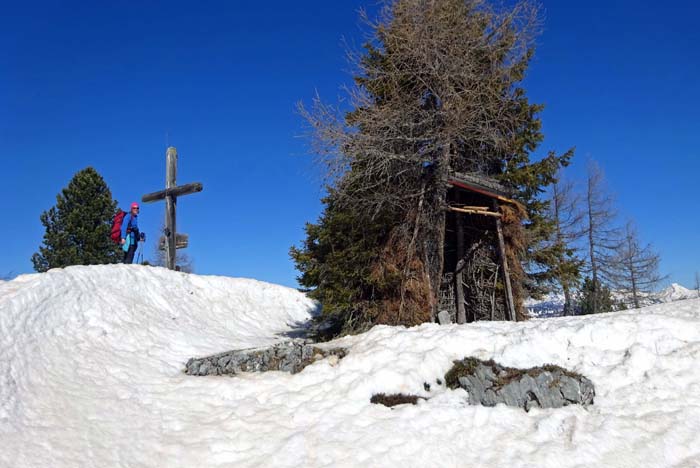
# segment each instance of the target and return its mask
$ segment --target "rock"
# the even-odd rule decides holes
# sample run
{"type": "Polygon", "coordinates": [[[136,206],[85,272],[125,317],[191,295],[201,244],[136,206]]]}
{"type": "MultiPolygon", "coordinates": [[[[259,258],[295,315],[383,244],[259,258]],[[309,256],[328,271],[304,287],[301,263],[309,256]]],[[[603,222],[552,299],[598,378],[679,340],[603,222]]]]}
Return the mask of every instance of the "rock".
{"type": "Polygon", "coordinates": [[[388,394],[381,393],[377,394],[374,394],[369,401],[373,404],[381,404],[388,407],[392,407],[404,404],[416,405],[419,402],[417,401],[425,398],[414,395],[398,394],[388,394]]]}
{"type": "Polygon", "coordinates": [[[448,388],[464,388],[468,393],[468,403],[475,405],[494,406],[501,403],[522,408],[528,411],[533,407],[546,408],[558,408],[572,404],[593,405],[595,393],[593,384],[588,378],[560,367],[551,365],[527,369],[519,369],[504,367],[492,361],[484,361],[471,357],[455,362],[453,368],[444,376],[448,388]]]}
{"type": "Polygon", "coordinates": [[[342,348],[321,348],[301,340],[293,340],[276,344],[268,348],[236,350],[201,358],[192,358],[186,363],[185,374],[198,376],[211,375],[237,374],[243,372],[263,372],[273,370],[285,371],[293,374],[299,372],[308,365],[320,359],[333,358],[331,365],[334,365],[348,353],[342,348]]]}
{"type": "Polygon", "coordinates": [[[438,321],[440,325],[444,325],[452,323],[451,322],[451,317],[449,312],[445,310],[443,310],[438,313],[438,321]]]}

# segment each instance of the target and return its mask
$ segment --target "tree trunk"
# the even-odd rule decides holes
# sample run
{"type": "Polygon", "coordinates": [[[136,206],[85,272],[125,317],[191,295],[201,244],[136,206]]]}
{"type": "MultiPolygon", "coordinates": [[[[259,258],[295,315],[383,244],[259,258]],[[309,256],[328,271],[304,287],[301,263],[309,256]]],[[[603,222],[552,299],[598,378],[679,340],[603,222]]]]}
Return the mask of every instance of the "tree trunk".
{"type": "Polygon", "coordinates": [[[447,200],[447,196],[450,166],[450,144],[448,143],[444,149],[438,164],[435,193],[436,197],[435,201],[438,214],[436,230],[436,249],[435,254],[436,262],[435,269],[437,278],[433,278],[433,283],[435,286],[433,293],[435,301],[435,305],[433,309],[434,317],[437,317],[437,308],[444,270],[444,255],[446,228],[447,200]]]}
{"type": "Polygon", "coordinates": [[[564,285],[563,287],[563,291],[565,300],[564,307],[564,316],[568,316],[573,315],[572,304],[572,300],[570,288],[569,289],[568,285],[564,285]]]}
{"type": "Polygon", "coordinates": [[[594,225],[595,221],[592,204],[593,196],[592,189],[593,189],[590,177],[588,183],[587,199],[588,225],[589,257],[590,255],[591,272],[593,284],[593,303],[592,305],[593,313],[598,313],[598,300],[599,292],[598,275],[595,251],[594,231],[595,227],[594,225]]]}

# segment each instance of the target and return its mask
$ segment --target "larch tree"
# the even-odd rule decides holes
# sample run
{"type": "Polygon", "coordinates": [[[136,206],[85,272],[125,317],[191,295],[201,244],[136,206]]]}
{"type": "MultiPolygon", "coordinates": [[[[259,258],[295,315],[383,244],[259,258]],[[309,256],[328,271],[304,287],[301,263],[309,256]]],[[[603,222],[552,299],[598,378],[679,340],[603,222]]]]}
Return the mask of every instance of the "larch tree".
{"type": "Polygon", "coordinates": [[[328,173],[328,196],[324,199],[325,209],[318,223],[307,225],[305,242],[290,252],[301,274],[299,282],[324,304],[324,311],[339,319],[344,331],[355,331],[375,323],[411,325],[433,319],[444,266],[447,181],[452,172],[471,172],[493,177],[516,188],[516,199],[525,209],[509,213],[505,234],[511,248],[507,258],[513,267],[514,290],[520,296],[543,283],[536,275],[528,277],[521,264],[539,264],[537,274],[552,267],[546,257],[538,255],[538,246],[553,229],[546,213],[549,204],[541,195],[555,179],[556,171],[570,160],[572,150],[562,155],[551,153],[535,163],[529,158],[543,139],[538,115],[543,106],[530,103],[521,84],[534,51],[533,42],[540,24],[537,7],[527,1],[518,1],[510,8],[498,10],[484,0],[397,0],[388,2],[376,22],[365,18],[372,34],[362,53],[349,54],[356,69],[355,86],[348,89],[349,112],[344,113],[317,98],[310,109],[300,105],[300,112],[309,124],[312,148],[328,173]]]}
{"type": "Polygon", "coordinates": [[[586,269],[590,276],[591,297],[590,302],[591,313],[608,312],[608,301],[598,300],[605,295],[604,287],[609,285],[617,264],[616,254],[622,243],[619,229],[615,224],[617,215],[613,205],[613,199],[607,190],[603,171],[595,162],[591,161],[588,166],[588,174],[584,199],[585,209],[584,218],[587,249],[587,256],[586,269]]]}
{"type": "Polygon", "coordinates": [[[574,292],[579,285],[583,261],[578,254],[578,247],[585,234],[583,223],[584,213],[581,209],[581,197],[576,193],[572,181],[563,181],[561,172],[551,187],[551,193],[550,216],[554,224],[554,232],[552,239],[554,257],[552,261],[554,278],[564,295],[565,301],[563,315],[574,315],[574,292]]]}
{"type": "Polygon", "coordinates": [[[652,293],[664,278],[659,272],[660,257],[650,244],[644,245],[640,244],[638,233],[636,228],[632,222],[628,222],[625,228],[622,242],[615,259],[616,267],[612,272],[611,283],[614,288],[627,296],[626,305],[641,308],[640,299],[652,293]]]}
{"type": "Polygon", "coordinates": [[[88,167],[75,174],[67,186],[56,196],[57,204],[41,214],[40,219],[45,228],[43,243],[31,258],[35,271],[44,272],[52,268],[58,268],[74,265],[86,265],[116,263],[121,259],[121,251],[110,237],[111,223],[117,208],[117,202],[113,199],[109,188],[100,174],[93,167],[88,167]]]}

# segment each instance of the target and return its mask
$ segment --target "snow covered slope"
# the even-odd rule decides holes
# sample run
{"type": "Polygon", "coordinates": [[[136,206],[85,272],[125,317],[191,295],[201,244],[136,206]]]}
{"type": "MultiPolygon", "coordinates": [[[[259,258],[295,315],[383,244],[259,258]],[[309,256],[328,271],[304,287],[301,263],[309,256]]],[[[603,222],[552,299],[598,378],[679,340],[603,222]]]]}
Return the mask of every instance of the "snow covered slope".
{"type": "Polygon", "coordinates": [[[563,314],[565,303],[565,298],[563,294],[559,293],[552,293],[547,295],[540,300],[529,298],[524,301],[524,306],[529,315],[535,318],[556,317],[563,314]]]}
{"type": "Polygon", "coordinates": [[[195,276],[138,266],[75,267],[22,277],[0,285],[0,467],[124,466],[262,466],[543,467],[594,466],[617,467],[700,467],[700,299],[599,316],[534,320],[524,323],[483,323],[442,327],[431,324],[413,328],[376,327],[365,334],[337,341],[351,352],[335,366],[321,360],[295,375],[276,372],[228,377],[189,377],[180,373],[187,358],[230,349],[270,343],[291,332],[312,314],[316,305],[294,290],[250,280],[195,276]],[[455,360],[468,355],[493,359],[511,367],[555,363],[583,373],[593,380],[597,390],[595,406],[530,411],[504,407],[487,408],[466,406],[464,390],[450,391],[436,384],[455,360]],[[408,392],[431,398],[415,406],[385,407],[368,403],[374,392],[408,392]]]}
{"type": "MultiPolygon", "coordinates": [[[[536,300],[529,298],[525,301],[524,305],[530,316],[538,318],[545,317],[553,317],[562,315],[565,303],[565,299],[563,293],[552,293],[540,300],[536,300]]],[[[673,302],[682,300],[698,298],[698,292],[684,287],[676,283],[672,284],[658,293],[648,294],[642,294],[640,300],[641,306],[647,306],[656,304],[673,302]]],[[[633,303],[631,294],[626,292],[617,291],[612,294],[614,300],[624,303],[629,304],[633,303]]]]}
{"type": "Polygon", "coordinates": [[[658,302],[666,303],[671,302],[693,298],[698,298],[698,292],[684,287],[676,283],[672,283],[671,285],[662,291],[657,295],[655,297],[658,302]]]}

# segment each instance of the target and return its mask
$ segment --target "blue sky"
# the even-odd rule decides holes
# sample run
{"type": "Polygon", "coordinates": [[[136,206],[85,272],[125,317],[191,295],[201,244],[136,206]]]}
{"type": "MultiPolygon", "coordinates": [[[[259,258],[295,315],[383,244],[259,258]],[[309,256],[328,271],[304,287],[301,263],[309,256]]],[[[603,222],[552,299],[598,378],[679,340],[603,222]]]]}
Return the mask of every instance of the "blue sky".
{"type": "MultiPolygon", "coordinates": [[[[303,238],[303,223],[315,220],[320,212],[321,180],[307,155],[300,118],[295,114],[295,102],[310,99],[316,90],[330,102],[341,96],[340,86],[349,80],[342,41],[360,45],[364,34],[357,17],[358,7],[376,5],[376,1],[342,1],[314,0],[299,2],[63,2],[4,2],[0,23],[0,195],[5,211],[0,229],[0,275],[32,272],[30,258],[42,240],[41,212],[54,204],[56,195],[75,172],[91,164],[103,175],[122,207],[163,186],[166,142],[179,148],[178,182],[203,181],[205,191],[179,200],[178,229],[191,235],[189,252],[198,273],[249,277],[294,286],[296,274],[287,250],[303,238]]],[[[700,6],[697,2],[607,1],[571,2],[544,0],[545,24],[526,84],[531,100],[547,104],[542,115],[546,139],[539,152],[578,148],[569,177],[580,179],[588,157],[596,159],[605,169],[623,218],[635,218],[644,241],[652,241],[663,257],[662,269],[673,280],[692,287],[695,270],[700,270],[700,214],[697,207],[700,164],[700,55],[698,51],[700,6]]],[[[142,206],[141,228],[154,240],[163,218],[162,203],[142,206]]],[[[148,242],[146,256],[152,256],[153,242],[148,242]]]]}

